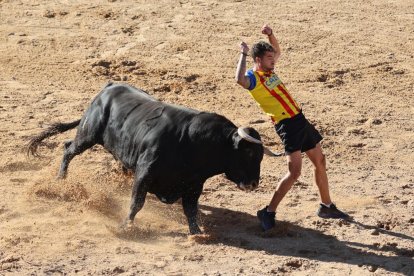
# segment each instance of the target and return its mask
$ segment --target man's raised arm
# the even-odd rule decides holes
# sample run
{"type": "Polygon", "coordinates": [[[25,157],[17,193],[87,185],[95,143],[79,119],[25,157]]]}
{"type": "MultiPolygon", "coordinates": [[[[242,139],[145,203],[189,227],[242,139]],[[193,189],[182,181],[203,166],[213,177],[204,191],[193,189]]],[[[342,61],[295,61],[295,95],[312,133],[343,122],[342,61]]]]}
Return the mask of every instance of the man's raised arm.
{"type": "Polygon", "coordinates": [[[235,79],[237,83],[246,89],[248,89],[250,85],[250,79],[245,75],[246,71],[246,61],[248,54],[249,49],[246,43],[245,42],[241,42],[240,47],[240,56],[236,71],[235,79]]]}
{"type": "Polygon", "coordinates": [[[262,33],[268,36],[269,42],[271,44],[275,51],[275,62],[277,62],[281,54],[281,50],[278,41],[275,36],[271,28],[270,28],[267,24],[262,27],[262,33]]]}

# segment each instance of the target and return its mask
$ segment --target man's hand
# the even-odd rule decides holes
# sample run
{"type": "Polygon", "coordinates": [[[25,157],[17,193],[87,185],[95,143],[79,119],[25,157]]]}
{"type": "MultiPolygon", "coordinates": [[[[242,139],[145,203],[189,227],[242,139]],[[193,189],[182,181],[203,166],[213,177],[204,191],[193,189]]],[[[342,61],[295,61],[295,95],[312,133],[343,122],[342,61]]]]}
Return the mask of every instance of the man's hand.
{"type": "Polygon", "coordinates": [[[244,42],[241,42],[240,45],[240,49],[242,53],[247,54],[248,54],[249,49],[248,45],[244,42]]]}
{"type": "Polygon", "coordinates": [[[268,36],[272,35],[273,33],[272,29],[266,24],[262,27],[261,31],[263,35],[264,34],[268,36]]]}

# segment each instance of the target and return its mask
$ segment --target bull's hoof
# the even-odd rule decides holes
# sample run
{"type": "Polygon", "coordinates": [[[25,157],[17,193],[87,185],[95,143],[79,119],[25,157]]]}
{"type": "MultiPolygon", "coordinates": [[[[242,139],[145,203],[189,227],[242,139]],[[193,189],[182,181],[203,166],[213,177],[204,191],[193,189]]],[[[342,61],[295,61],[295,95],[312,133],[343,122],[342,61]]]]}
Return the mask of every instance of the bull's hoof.
{"type": "Polygon", "coordinates": [[[195,235],[202,234],[202,232],[200,228],[199,229],[198,225],[192,225],[194,226],[190,226],[190,235],[195,235]]]}
{"type": "Polygon", "coordinates": [[[67,170],[64,170],[60,169],[56,178],[58,180],[62,180],[66,178],[67,174],[67,170]]]}
{"type": "Polygon", "coordinates": [[[126,220],[120,225],[120,229],[125,230],[123,231],[128,230],[129,230],[133,228],[133,221],[128,219],[126,220]]]}
{"type": "Polygon", "coordinates": [[[64,180],[66,177],[66,175],[61,175],[59,174],[56,178],[56,180],[64,180]]]}

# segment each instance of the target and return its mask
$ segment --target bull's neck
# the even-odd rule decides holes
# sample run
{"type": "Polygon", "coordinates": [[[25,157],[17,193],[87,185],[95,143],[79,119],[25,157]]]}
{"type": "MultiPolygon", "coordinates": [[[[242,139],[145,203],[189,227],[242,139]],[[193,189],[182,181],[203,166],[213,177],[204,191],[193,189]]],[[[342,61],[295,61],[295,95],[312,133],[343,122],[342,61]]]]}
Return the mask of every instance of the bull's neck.
{"type": "Polygon", "coordinates": [[[210,142],[208,147],[204,149],[202,154],[205,158],[204,157],[203,167],[208,169],[210,175],[208,177],[219,174],[224,173],[226,170],[231,158],[234,145],[233,144],[233,136],[237,129],[238,128],[233,127],[231,128],[222,128],[222,137],[207,137],[210,142]]]}

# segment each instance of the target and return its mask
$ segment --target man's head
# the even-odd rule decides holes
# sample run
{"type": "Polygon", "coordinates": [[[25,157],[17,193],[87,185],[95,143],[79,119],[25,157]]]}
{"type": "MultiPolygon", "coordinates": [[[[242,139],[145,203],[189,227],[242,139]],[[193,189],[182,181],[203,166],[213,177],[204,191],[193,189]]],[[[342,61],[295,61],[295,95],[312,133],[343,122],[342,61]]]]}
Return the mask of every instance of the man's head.
{"type": "Polygon", "coordinates": [[[275,50],[269,43],[262,41],[259,42],[253,45],[252,50],[252,57],[257,67],[257,69],[265,71],[270,71],[274,70],[275,58],[275,50]]]}

